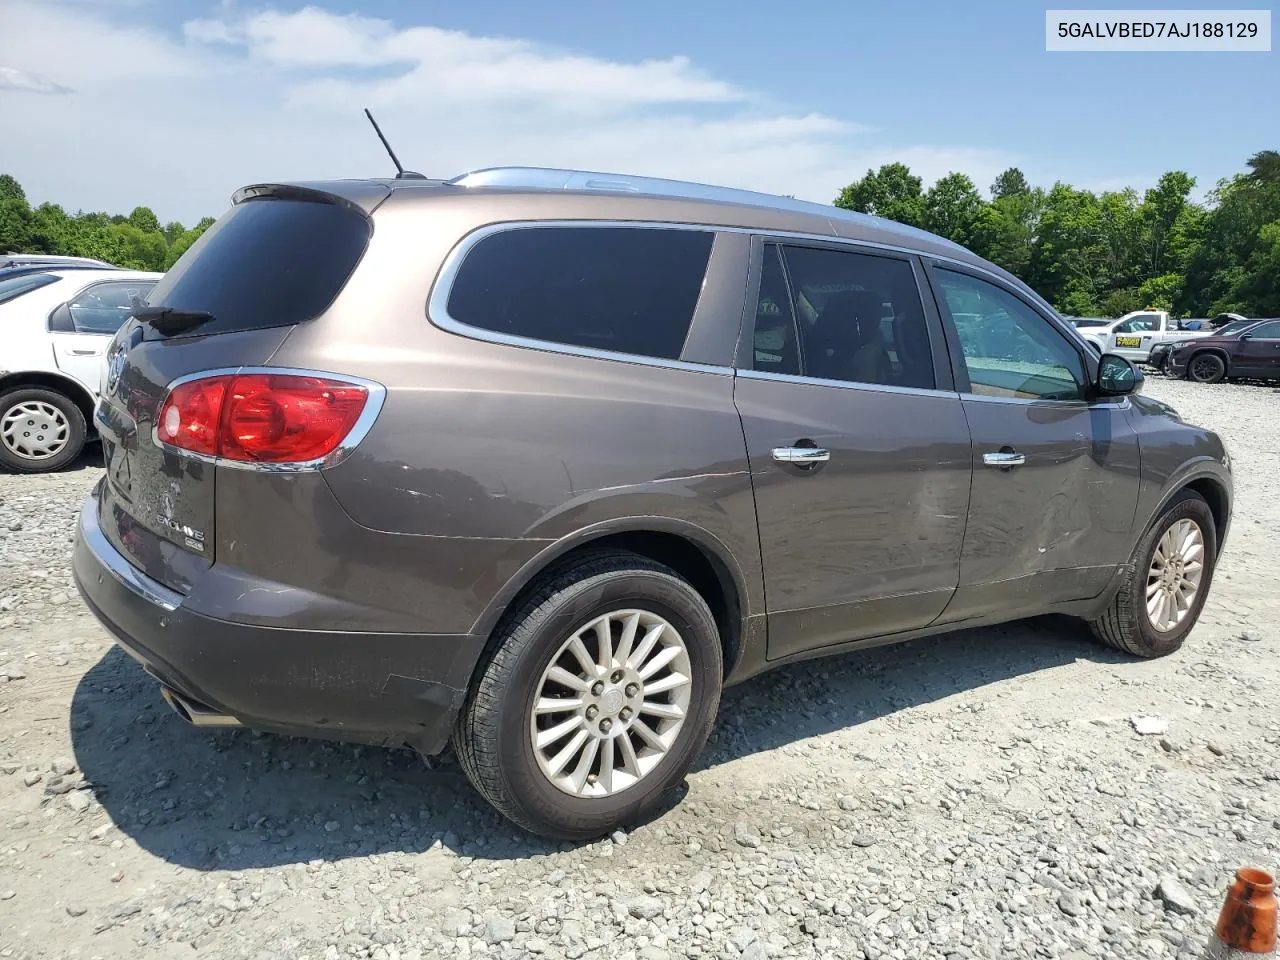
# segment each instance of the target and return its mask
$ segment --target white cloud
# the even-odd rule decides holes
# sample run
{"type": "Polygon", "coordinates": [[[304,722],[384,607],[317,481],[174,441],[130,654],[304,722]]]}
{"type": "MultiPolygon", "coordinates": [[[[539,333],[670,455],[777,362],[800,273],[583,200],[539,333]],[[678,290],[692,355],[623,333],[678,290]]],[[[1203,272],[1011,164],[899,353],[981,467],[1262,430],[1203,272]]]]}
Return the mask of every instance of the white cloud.
{"type": "Polygon", "coordinates": [[[0,90],[5,90],[44,94],[64,94],[72,92],[70,89],[38,75],[13,68],[0,66],[0,90]]]}
{"type": "Polygon", "coordinates": [[[23,183],[30,197],[76,207],[125,211],[146,202],[162,217],[191,221],[224,208],[232,191],[244,183],[268,180],[385,175],[391,166],[359,109],[370,105],[405,165],[439,177],[500,164],[564,166],[700,180],[829,202],[841,186],[888,160],[903,159],[928,182],[956,168],[983,184],[1016,159],[996,149],[891,142],[851,120],[777,106],[764,95],[714,76],[672,50],[655,59],[624,62],[509,38],[490,37],[316,9],[242,11],[241,4],[211,1],[205,15],[168,34],[112,7],[55,0],[0,0],[5,3],[0,62],[11,73],[77,91],[57,98],[21,97],[0,79],[0,108],[7,118],[3,165],[23,183]]]}

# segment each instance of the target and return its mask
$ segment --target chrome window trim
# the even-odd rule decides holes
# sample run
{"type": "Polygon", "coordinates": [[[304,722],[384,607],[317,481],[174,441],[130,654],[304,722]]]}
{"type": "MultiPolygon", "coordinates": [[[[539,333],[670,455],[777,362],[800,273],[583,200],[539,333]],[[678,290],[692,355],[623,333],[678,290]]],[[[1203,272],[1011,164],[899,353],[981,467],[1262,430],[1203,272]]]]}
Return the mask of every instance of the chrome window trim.
{"type": "Polygon", "coordinates": [[[368,400],[352,428],[337,448],[325,457],[310,460],[285,463],[263,463],[228,459],[186,450],[161,441],[158,436],[158,421],[152,421],[151,441],[162,450],[190,459],[200,460],[217,466],[258,472],[291,474],[318,471],[337,465],[347,458],[369,433],[384,405],[387,391],[384,385],[375,381],[351,375],[304,368],[249,366],[209,369],[182,376],[170,382],[166,387],[164,396],[157,407],[157,416],[174,389],[186,383],[217,376],[245,374],[275,374],[314,377],[362,386],[368,390],[368,400]]]}
{"type": "Polygon", "coordinates": [[[1126,395],[1108,400],[1101,399],[1092,401],[1082,399],[1068,400],[1060,400],[1045,398],[1024,398],[992,396],[962,391],[959,396],[966,401],[1007,404],[1034,405],[1050,404],[1060,408],[1068,406],[1078,407],[1083,410],[1099,408],[1123,410],[1131,406],[1130,397],[1126,395]]]}
{"type": "Polygon", "coordinates": [[[85,544],[104,568],[120,583],[136,595],[168,611],[176,610],[185,599],[183,595],[146,576],[131,564],[110,542],[102,530],[97,514],[100,500],[96,494],[88,497],[82,506],[79,529],[85,544]]]}
{"type": "Polygon", "coordinates": [[[731,375],[734,369],[730,366],[707,364],[605,350],[501,333],[461,322],[448,313],[448,301],[459,270],[469,253],[484,239],[497,234],[517,230],[548,228],[613,228],[683,230],[711,233],[713,242],[717,228],[707,225],[641,221],[571,220],[544,220],[540,221],[511,221],[491,224],[478,228],[460,239],[447,256],[434,283],[427,302],[427,320],[435,326],[448,332],[475,340],[574,356],[720,375],[731,375]]]}
{"type": "Polygon", "coordinates": [[[744,379],[786,382],[817,386],[904,395],[947,397],[956,398],[960,396],[956,391],[933,388],[919,388],[869,382],[825,379],[796,374],[790,374],[743,369],[737,371],[737,377],[744,379]]]}
{"type": "MultiPolygon", "coordinates": [[[[702,223],[678,223],[666,220],[506,220],[478,227],[462,237],[448,253],[427,298],[427,321],[442,330],[473,340],[572,356],[719,375],[734,374],[733,366],[699,363],[582,347],[529,337],[517,337],[464,323],[448,314],[449,295],[462,264],[475,245],[487,237],[510,230],[535,230],[541,228],[574,227],[587,229],[606,227],[654,230],[694,230],[707,233],[738,233],[773,241],[801,240],[870,252],[887,252],[951,263],[982,273],[1003,284],[1009,283],[1006,278],[980,265],[931,251],[828,234],[702,223]]],[[[1028,286],[1027,292],[1046,311],[1057,312],[1028,286]]]]}

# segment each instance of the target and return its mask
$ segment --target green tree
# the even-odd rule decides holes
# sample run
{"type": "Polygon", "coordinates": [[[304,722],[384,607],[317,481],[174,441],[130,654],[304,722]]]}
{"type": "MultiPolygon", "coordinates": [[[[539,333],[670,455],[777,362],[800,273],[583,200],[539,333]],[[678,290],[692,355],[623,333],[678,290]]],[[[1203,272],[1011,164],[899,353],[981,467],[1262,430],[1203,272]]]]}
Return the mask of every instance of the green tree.
{"type": "Polygon", "coordinates": [[[11,199],[20,201],[25,204],[28,202],[24,191],[20,184],[15,178],[8,174],[0,174],[0,200],[7,200],[11,199]]]}
{"type": "Polygon", "coordinates": [[[1246,164],[1250,169],[1249,179],[1259,183],[1267,183],[1280,181],[1280,152],[1273,150],[1262,150],[1250,157],[1246,164]]]}
{"type": "Polygon", "coordinates": [[[966,246],[971,242],[974,228],[983,210],[984,202],[970,178],[961,173],[949,173],[937,181],[925,195],[923,206],[923,225],[925,229],[966,246]]]}
{"type": "Polygon", "coordinates": [[[1029,193],[1031,188],[1022,171],[1015,167],[1011,167],[999,174],[991,185],[990,190],[993,200],[1029,193]]]}
{"type": "Polygon", "coordinates": [[[921,178],[911,174],[909,167],[902,163],[890,163],[881,166],[878,171],[868,170],[866,176],[843,188],[834,202],[834,206],[882,217],[913,226],[920,226],[923,219],[924,198],[921,178]]]}
{"type": "Polygon", "coordinates": [[[149,207],[139,206],[134,208],[127,219],[129,224],[143,232],[160,233],[161,227],[158,219],[153,211],[149,207]]]}

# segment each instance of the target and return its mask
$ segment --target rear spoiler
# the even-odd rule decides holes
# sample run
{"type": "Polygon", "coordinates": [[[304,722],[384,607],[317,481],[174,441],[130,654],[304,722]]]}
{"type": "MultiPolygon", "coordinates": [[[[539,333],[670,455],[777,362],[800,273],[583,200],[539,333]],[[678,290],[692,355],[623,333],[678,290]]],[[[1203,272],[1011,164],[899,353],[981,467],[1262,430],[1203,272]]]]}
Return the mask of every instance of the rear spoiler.
{"type": "Polygon", "coordinates": [[[297,183],[265,183],[249,185],[241,188],[232,195],[232,204],[237,205],[251,200],[274,199],[326,203],[348,207],[367,216],[373,212],[391,193],[392,187],[384,182],[369,180],[344,180],[297,183]]]}

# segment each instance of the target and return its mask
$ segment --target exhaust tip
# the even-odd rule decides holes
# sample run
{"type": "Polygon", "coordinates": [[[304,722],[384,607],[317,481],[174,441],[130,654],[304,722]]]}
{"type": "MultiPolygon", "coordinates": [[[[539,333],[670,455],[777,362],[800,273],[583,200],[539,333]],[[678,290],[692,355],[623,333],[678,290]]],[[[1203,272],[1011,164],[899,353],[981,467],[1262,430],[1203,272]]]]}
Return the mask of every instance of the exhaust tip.
{"type": "Polygon", "coordinates": [[[241,722],[232,716],[218,712],[205,705],[186,697],[169,687],[161,685],[162,697],[174,712],[192,726],[206,728],[230,728],[242,726],[241,722]]]}

